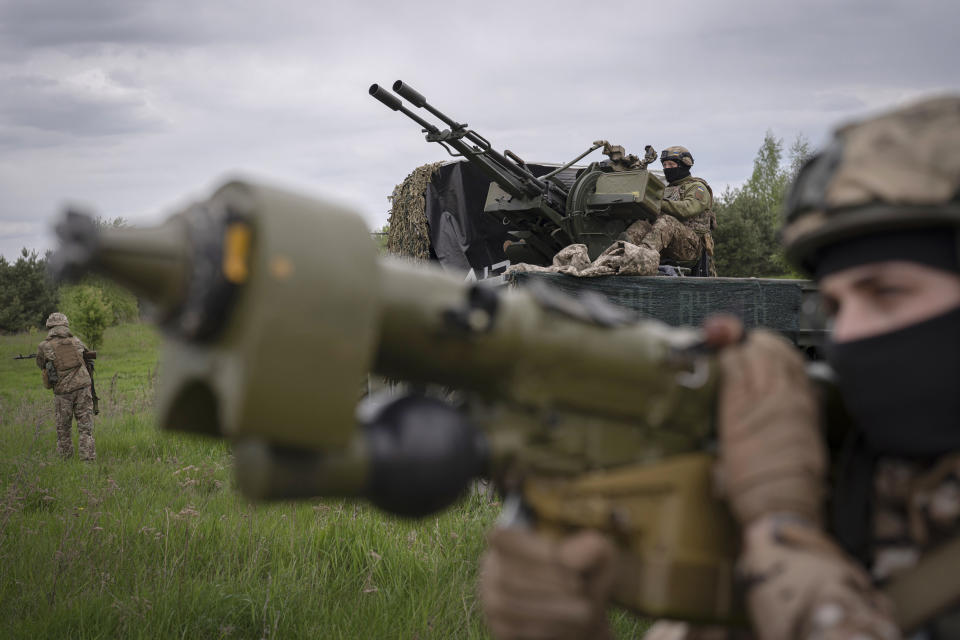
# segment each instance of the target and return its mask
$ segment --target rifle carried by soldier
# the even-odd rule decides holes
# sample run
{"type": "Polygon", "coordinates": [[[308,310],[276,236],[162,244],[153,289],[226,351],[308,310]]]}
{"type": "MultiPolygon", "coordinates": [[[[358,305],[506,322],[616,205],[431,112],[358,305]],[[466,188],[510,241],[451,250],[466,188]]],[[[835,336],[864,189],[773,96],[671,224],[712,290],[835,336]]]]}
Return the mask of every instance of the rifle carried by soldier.
{"type": "Polygon", "coordinates": [[[97,229],[89,217],[70,212],[58,229],[62,247],[51,259],[55,272],[73,278],[91,270],[107,275],[154,302],[165,334],[164,383],[158,391],[158,418],[162,428],[204,433],[232,439],[238,483],[245,495],[261,499],[359,495],[394,513],[416,517],[444,508],[460,496],[475,476],[494,477],[506,494],[503,519],[557,534],[588,527],[606,532],[620,543],[622,554],[615,590],[616,602],[651,616],[729,623],[743,619],[731,581],[738,536],[726,507],[713,495],[711,479],[717,368],[698,331],[643,320],[591,296],[571,297],[549,288],[507,289],[466,283],[437,269],[378,257],[361,218],[333,205],[250,182],[232,182],[154,229],[97,229]],[[371,372],[418,385],[436,383],[457,391],[457,402],[416,393],[368,398],[357,407],[357,383],[371,372]],[[303,332],[302,318],[310,318],[309,333],[303,332]]]}
{"type": "Polygon", "coordinates": [[[452,157],[463,157],[478,167],[491,181],[483,210],[508,227],[512,240],[506,249],[507,257],[513,262],[548,265],[559,250],[573,243],[585,243],[592,260],[613,243],[628,226],[639,218],[655,219],[659,212],[665,185],[645,168],[657,158],[656,151],[647,144],[643,159],[625,153],[623,147],[600,140],[568,163],[543,175],[535,175],[526,162],[509,150],[499,153],[485,137],[441,112],[410,86],[399,80],[392,85],[395,95],[377,84],[370,85],[369,94],[390,108],[405,114],[421,126],[428,142],[438,142],[452,157]],[[563,181],[560,175],[596,149],[601,149],[611,160],[593,164],[578,173],[575,180],[563,181]],[[441,130],[403,105],[397,94],[416,108],[424,108],[450,128],[441,130]]]}
{"type": "MultiPolygon", "coordinates": [[[[99,415],[99,399],[95,387],[94,377],[95,363],[97,356],[97,351],[85,350],[83,354],[84,365],[90,377],[91,382],[90,386],[93,405],[93,411],[94,415],[99,415]]],[[[44,371],[45,381],[51,388],[57,380],[57,372],[51,361],[44,371]]],[[[19,354],[13,357],[14,360],[36,359],[37,353],[25,355],[19,354]]]]}
{"type": "MultiPolygon", "coordinates": [[[[58,380],[58,374],[53,362],[48,362],[41,370],[44,387],[51,390],[58,380]]],[[[14,360],[19,360],[36,359],[37,353],[25,355],[19,354],[13,357],[14,360]]]]}
{"type": "Polygon", "coordinates": [[[97,357],[97,351],[84,350],[83,357],[84,365],[90,377],[90,385],[93,407],[93,411],[94,415],[99,415],[99,399],[95,387],[94,371],[95,369],[95,361],[97,357]]]}

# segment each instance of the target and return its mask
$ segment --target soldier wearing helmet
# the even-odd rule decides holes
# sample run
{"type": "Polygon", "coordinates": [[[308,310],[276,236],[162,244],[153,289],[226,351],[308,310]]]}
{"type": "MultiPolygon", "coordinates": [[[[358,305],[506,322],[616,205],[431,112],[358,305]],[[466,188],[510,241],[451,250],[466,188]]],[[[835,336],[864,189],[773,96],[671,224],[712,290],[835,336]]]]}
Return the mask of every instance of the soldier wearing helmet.
{"type": "MultiPolygon", "coordinates": [[[[816,279],[833,327],[826,354],[852,422],[825,442],[818,405],[797,354],[773,335],[756,330],[743,339],[741,326],[733,319],[715,318],[704,327],[708,342],[719,348],[722,377],[717,413],[719,449],[717,484],[742,528],[742,556],[737,564],[754,630],[761,640],[848,639],[950,638],[960,637],[960,594],[954,574],[960,567],[960,358],[960,95],[927,100],[838,130],[831,145],[803,166],[787,198],[782,235],[788,259],[816,279]],[[889,601],[879,587],[932,557],[948,579],[927,580],[920,596],[889,601]]],[[[480,589],[491,626],[500,637],[529,638],[546,629],[563,629],[567,637],[599,637],[608,632],[602,610],[616,553],[613,543],[594,531],[549,542],[531,533],[493,532],[480,589]]],[[[669,637],[682,638],[690,629],[674,626],[669,637]]]]}
{"type": "MultiPolygon", "coordinates": [[[[653,224],[643,220],[635,222],[624,233],[621,238],[639,246],[643,252],[656,252],[661,258],[692,266],[697,265],[704,254],[710,276],[717,276],[713,262],[714,243],[711,233],[716,226],[716,219],[713,209],[713,197],[711,188],[702,178],[691,176],[690,169],[694,163],[692,154],[683,146],[671,146],[661,152],[661,161],[668,184],[661,205],[661,214],[653,224]]],[[[653,265],[659,264],[659,258],[646,261],[653,265]]]]}
{"type": "Polygon", "coordinates": [[[57,438],[57,453],[65,459],[73,457],[73,447],[71,429],[74,416],[77,422],[79,459],[92,462],[96,457],[93,433],[93,417],[94,409],[90,375],[85,364],[84,355],[88,350],[84,344],[69,331],[69,321],[63,313],[54,312],[47,319],[46,326],[49,330],[46,340],[40,343],[37,350],[36,362],[41,371],[45,387],[53,390],[55,398],[55,414],[57,438]]]}

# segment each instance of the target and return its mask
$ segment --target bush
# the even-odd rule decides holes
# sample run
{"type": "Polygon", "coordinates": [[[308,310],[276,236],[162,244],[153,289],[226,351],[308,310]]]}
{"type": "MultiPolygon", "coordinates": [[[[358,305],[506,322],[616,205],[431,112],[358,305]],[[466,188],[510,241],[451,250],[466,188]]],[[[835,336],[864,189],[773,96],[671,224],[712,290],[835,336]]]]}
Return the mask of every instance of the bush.
{"type": "Polygon", "coordinates": [[[139,318],[139,306],[138,299],[126,289],[111,281],[100,278],[83,281],[100,290],[104,301],[110,306],[112,312],[110,325],[114,326],[125,323],[136,322],[139,318]]]}
{"type": "Polygon", "coordinates": [[[115,313],[105,298],[101,289],[91,285],[82,284],[77,286],[63,287],[61,291],[61,311],[66,314],[70,322],[71,331],[83,339],[88,347],[95,350],[102,342],[104,330],[114,322],[115,313]]]}

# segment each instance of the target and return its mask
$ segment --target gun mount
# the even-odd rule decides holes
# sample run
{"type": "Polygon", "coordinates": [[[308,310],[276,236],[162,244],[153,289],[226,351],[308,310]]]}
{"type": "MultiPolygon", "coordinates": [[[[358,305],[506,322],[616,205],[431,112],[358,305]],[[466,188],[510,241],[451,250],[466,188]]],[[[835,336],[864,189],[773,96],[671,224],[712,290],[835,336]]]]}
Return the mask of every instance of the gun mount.
{"type": "Polygon", "coordinates": [[[560,167],[541,174],[535,173],[531,166],[510,150],[497,152],[485,137],[434,108],[421,93],[399,80],[393,84],[393,94],[377,84],[370,85],[369,94],[391,109],[401,112],[421,126],[427,141],[439,143],[451,156],[464,158],[481,170],[490,181],[483,210],[507,227],[510,241],[504,250],[509,261],[548,265],[558,251],[569,244],[584,243],[593,259],[615,241],[628,226],[640,218],[653,219],[659,214],[664,184],[645,168],[656,156],[656,151],[647,144],[643,159],[626,154],[623,148],[600,139],[580,155],[560,167]],[[558,175],[597,149],[602,149],[611,160],[592,164],[578,173],[572,186],[559,179],[558,175]],[[441,129],[406,107],[398,96],[404,98],[415,108],[423,108],[449,128],[441,129]]]}

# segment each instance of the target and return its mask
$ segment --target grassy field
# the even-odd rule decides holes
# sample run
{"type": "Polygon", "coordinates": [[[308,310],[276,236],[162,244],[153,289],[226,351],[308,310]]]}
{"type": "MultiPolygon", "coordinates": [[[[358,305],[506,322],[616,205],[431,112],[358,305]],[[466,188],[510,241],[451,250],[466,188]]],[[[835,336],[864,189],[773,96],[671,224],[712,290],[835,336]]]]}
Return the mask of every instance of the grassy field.
{"type": "MultiPolygon", "coordinates": [[[[158,365],[158,336],[146,325],[128,325],[108,330],[97,363],[97,386],[102,408],[95,427],[97,462],[61,461],[55,456],[54,405],[33,361],[14,361],[12,355],[32,353],[44,334],[0,336],[0,638],[487,638],[475,593],[476,568],[485,530],[497,516],[499,504],[476,494],[443,514],[418,521],[398,520],[356,501],[324,500],[263,505],[249,503],[233,489],[229,447],[221,441],[161,433],[153,427],[152,405],[158,365]]],[[[619,638],[640,637],[645,624],[619,613],[613,615],[619,638]]]]}

